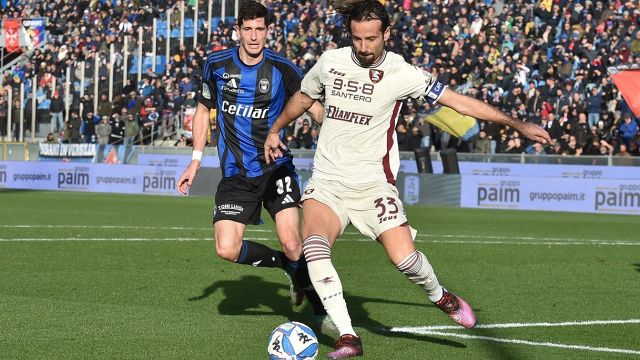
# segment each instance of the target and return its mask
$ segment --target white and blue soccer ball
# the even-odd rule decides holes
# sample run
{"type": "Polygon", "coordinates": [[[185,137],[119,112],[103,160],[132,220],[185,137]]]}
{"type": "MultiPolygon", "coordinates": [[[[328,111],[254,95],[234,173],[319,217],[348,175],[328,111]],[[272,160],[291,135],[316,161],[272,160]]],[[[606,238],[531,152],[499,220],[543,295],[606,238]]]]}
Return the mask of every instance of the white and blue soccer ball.
{"type": "Polygon", "coordinates": [[[315,360],[318,353],[319,346],[317,338],[313,331],[307,325],[297,322],[292,321],[280,325],[274,329],[270,336],[267,349],[271,360],[315,360]]]}

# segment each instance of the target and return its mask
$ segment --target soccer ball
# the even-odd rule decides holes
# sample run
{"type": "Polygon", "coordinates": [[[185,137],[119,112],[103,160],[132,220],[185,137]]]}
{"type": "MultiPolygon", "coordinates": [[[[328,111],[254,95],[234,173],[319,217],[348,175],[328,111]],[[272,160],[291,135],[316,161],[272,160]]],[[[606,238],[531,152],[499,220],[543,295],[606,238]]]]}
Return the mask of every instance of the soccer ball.
{"type": "Polygon", "coordinates": [[[316,335],[309,327],[301,323],[292,321],[280,325],[274,329],[270,336],[267,349],[271,360],[312,360],[316,359],[319,347],[316,335]]]}

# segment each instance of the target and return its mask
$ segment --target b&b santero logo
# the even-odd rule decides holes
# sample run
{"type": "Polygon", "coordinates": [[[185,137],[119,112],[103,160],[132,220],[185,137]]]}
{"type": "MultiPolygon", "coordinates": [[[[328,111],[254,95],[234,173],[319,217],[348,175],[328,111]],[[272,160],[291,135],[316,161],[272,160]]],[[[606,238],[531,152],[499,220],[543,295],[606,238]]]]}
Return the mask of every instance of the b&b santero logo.
{"type": "Polygon", "coordinates": [[[594,205],[596,212],[621,212],[636,213],[640,212],[640,184],[621,184],[616,187],[597,187],[596,189],[594,205]]]}
{"type": "Polygon", "coordinates": [[[159,171],[152,173],[145,173],[143,177],[143,192],[156,193],[170,193],[175,192],[176,182],[175,175],[176,177],[176,171],[159,171]]]}
{"type": "Polygon", "coordinates": [[[479,183],[477,191],[477,205],[480,207],[514,208],[519,207],[520,197],[520,181],[499,181],[501,182],[489,183],[479,183]]]}
{"type": "Polygon", "coordinates": [[[58,180],[57,185],[59,189],[86,189],[90,186],[90,182],[89,167],[75,167],[71,169],[59,169],[58,174],[58,180]]]}

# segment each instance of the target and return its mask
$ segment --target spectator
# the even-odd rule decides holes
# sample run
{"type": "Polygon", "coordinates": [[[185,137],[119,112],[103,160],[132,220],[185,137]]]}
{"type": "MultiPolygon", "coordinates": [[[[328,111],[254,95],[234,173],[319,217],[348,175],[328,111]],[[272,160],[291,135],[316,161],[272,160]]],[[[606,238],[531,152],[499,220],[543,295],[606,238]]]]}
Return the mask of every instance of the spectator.
{"type": "Polygon", "coordinates": [[[116,146],[122,145],[124,141],[125,131],[125,125],[121,118],[119,114],[115,114],[112,116],[111,127],[111,132],[109,138],[109,144],[116,146]]]}
{"type": "Polygon", "coordinates": [[[305,119],[303,122],[303,126],[298,130],[295,140],[296,139],[297,148],[311,149],[313,144],[313,139],[311,135],[311,131],[309,121],[305,119]]]}
{"type": "Polygon", "coordinates": [[[578,121],[571,127],[570,134],[575,136],[577,143],[582,147],[586,147],[590,140],[591,135],[591,131],[587,122],[587,117],[585,113],[580,113],[578,116],[578,121]]]}
{"type": "Polygon", "coordinates": [[[96,114],[95,116],[92,110],[88,110],[85,116],[82,120],[82,128],[81,130],[83,137],[85,143],[95,143],[96,139],[96,124],[101,120],[96,114]]]}
{"type": "Polygon", "coordinates": [[[53,133],[48,133],[46,138],[45,143],[50,144],[57,144],[58,142],[53,133]]]}
{"type": "Polygon", "coordinates": [[[638,125],[636,121],[632,119],[630,113],[626,113],[624,116],[624,122],[620,125],[619,129],[620,133],[620,137],[623,143],[626,145],[625,148],[628,147],[632,139],[637,136],[638,132],[638,125]]]}
{"type": "Polygon", "coordinates": [[[544,145],[538,142],[535,142],[532,146],[532,150],[531,154],[539,156],[542,156],[547,154],[545,150],[544,145]]]}
{"type": "Polygon", "coordinates": [[[65,105],[57,90],[53,94],[50,105],[51,121],[51,130],[50,128],[51,133],[58,133],[63,130],[64,126],[64,119],[63,112],[65,109],[65,105]]]}
{"type": "Polygon", "coordinates": [[[80,129],[82,125],[82,120],[79,116],[77,112],[73,111],[68,119],[65,124],[65,128],[63,136],[63,143],[80,143],[81,138],[81,134],[80,129]]]}
{"type": "Polygon", "coordinates": [[[421,144],[423,135],[420,130],[417,123],[416,126],[412,126],[411,129],[411,134],[409,134],[408,139],[408,149],[409,151],[413,151],[421,147],[421,144]]]}
{"type": "Polygon", "coordinates": [[[123,163],[127,163],[130,155],[132,151],[132,146],[137,143],[137,138],[140,132],[140,127],[136,118],[131,114],[126,114],[126,120],[124,126],[124,138],[125,154],[124,158],[123,163]]]}
{"type": "Polygon", "coordinates": [[[112,131],[112,127],[109,122],[109,117],[104,115],[101,119],[100,123],[95,126],[95,130],[97,138],[97,144],[103,147],[109,143],[109,139],[112,131]]]}
{"type": "Polygon", "coordinates": [[[491,152],[491,144],[490,140],[487,136],[487,134],[485,130],[480,130],[478,135],[474,142],[473,152],[478,153],[490,154],[491,152]]]}
{"type": "Polygon", "coordinates": [[[109,116],[103,116],[100,121],[95,127],[97,139],[96,160],[97,163],[102,163],[104,160],[104,154],[106,146],[109,142],[109,138],[111,133],[112,128],[109,122],[109,116]]]}
{"type": "Polygon", "coordinates": [[[112,105],[108,98],[107,94],[101,94],[100,98],[98,102],[98,109],[97,114],[100,118],[104,118],[105,117],[110,118],[112,114],[112,105]]]}
{"type": "Polygon", "coordinates": [[[588,113],[588,122],[589,126],[596,126],[600,118],[600,114],[604,107],[604,99],[602,94],[597,87],[593,87],[589,96],[586,101],[586,106],[588,113]]]}
{"type": "Polygon", "coordinates": [[[396,129],[397,139],[399,151],[409,151],[408,137],[407,130],[406,126],[407,126],[405,122],[401,121],[396,125],[396,129]]]}

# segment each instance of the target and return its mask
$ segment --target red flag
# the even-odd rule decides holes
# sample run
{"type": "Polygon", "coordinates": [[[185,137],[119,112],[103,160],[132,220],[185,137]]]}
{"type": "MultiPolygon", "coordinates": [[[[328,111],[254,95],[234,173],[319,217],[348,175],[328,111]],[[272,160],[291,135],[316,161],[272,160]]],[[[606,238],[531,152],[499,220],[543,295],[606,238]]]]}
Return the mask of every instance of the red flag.
{"type": "Polygon", "coordinates": [[[21,25],[20,19],[6,19],[4,23],[5,25],[4,31],[5,33],[5,45],[6,51],[11,52],[15,52],[20,50],[19,37],[19,33],[21,25]]]}
{"type": "Polygon", "coordinates": [[[640,117],[640,96],[637,95],[640,94],[640,70],[624,70],[611,76],[613,81],[621,93],[624,99],[636,117],[640,117]]]}
{"type": "Polygon", "coordinates": [[[119,163],[117,155],[116,148],[114,147],[112,147],[109,152],[105,160],[104,159],[104,163],[111,164],[117,164],[119,163]]]}

